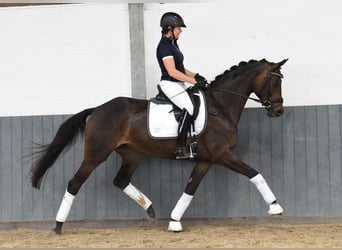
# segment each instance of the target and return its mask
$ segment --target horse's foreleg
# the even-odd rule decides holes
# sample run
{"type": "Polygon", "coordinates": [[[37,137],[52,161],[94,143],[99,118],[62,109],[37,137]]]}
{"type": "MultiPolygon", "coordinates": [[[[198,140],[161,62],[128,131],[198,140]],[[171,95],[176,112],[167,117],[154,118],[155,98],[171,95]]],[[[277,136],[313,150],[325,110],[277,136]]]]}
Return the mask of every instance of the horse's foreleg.
{"type": "Polygon", "coordinates": [[[194,194],[198,187],[201,181],[211,166],[211,163],[203,162],[198,162],[195,166],[193,170],[186,186],[185,190],[178,201],[171,214],[171,219],[169,223],[168,230],[171,231],[176,232],[180,232],[184,230],[180,221],[191,202],[193,198],[194,194]]]}
{"type": "Polygon", "coordinates": [[[264,178],[259,172],[257,175],[252,178],[250,178],[250,180],[256,187],[264,199],[267,204],[269,205],[269,209],[268,213],[271,215],[278,215],[283,213],[284,211],[283,209],[278,203],[275,196],[264,178]]]}
{"type": "Polygon", "coordinates": [[[153,221],[155,217],[155,213],[152,204],[151,200],[131,183],[131,178],[133,174],[138,166],[142,158],[142,154],[136,151],[132,150],[126,150],[128,149],[119,151],[122,157],[123,162],[116,176],[113,181],[113,184],[120,189],[133,200],[139,204],[146,212],[148,218],[153,221]]]}
{"type": "Polygon", "coordinates": [[[269,206],[269,211],[267,212],[271,215],[278,215],[283,213],[284,211],[283,209],[278,203],[275,196],[270,188],[267,183],[263,176],[254,169],[245,163],[241,161],[235,156],[231,154],[228,155],[230,156],[226,158],[224,164],[221,164],[235,171],[248,177],[251,183],[253,183],[256,187],[262,196],[265,201],[269,206]]]}

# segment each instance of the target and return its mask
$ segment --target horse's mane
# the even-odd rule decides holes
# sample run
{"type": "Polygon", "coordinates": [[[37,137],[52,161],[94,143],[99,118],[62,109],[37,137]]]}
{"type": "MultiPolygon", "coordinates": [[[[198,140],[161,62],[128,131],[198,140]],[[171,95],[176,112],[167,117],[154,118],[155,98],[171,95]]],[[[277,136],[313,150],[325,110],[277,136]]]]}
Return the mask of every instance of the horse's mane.
{"type": "Polygon", "coordinates": [[[247,62],[246,61],[242,61],[237,65],[235,65],[226,70],[221,74],[216,76],[215,78],[216,79],[212,81],[212,84],[214,84],[217,82],[218,82],[224,78],[229,78],[229,77],[233,79],[243,71],[250,67],[250,66],[260,62],[261,63],[263,63],[268,62],[264,59],[263,59],[259,61],[252,59],[247,62]]]}

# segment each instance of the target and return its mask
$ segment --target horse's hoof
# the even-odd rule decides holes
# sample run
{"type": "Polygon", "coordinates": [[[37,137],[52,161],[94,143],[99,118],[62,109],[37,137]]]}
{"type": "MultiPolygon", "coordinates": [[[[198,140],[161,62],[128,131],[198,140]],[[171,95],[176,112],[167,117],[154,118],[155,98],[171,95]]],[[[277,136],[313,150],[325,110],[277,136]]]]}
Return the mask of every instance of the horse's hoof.
{"type": "Polygon", "coordinates": [[[277,203],[273,204],[270,204],[269,210],[268,213],[270,215],[282,215],[284,211],[284,209],[277,203]]]}
{"type": "Polygon", "coordinates": [[[170,221],[168,226],[168,230],[172,232],[182,232],[183,230],[182,224],[178,221],[170,221]]]}
{"type": "Polygon", "coordinates": [[[147,217],[151,223],[154,223],[155,221],[155,216],[156,218],[155,212],[151,204],[148,209],[147,208],[146,213],[147,217]]]}
{"type": "Polygon", "coordinates": [[[59,235],[63,234],[62,233],[60,228],[59,230],[56,226],[56,228],[52,229],[52,231],[59,235]]]}
{"type": "Polygon", "coordinates": [[[56,227],[53,229],[51,230],[54,231],[56,234],[61,235],[62,234],[62,230],[63,222],[60,222],[56,221],[56,227]]]}

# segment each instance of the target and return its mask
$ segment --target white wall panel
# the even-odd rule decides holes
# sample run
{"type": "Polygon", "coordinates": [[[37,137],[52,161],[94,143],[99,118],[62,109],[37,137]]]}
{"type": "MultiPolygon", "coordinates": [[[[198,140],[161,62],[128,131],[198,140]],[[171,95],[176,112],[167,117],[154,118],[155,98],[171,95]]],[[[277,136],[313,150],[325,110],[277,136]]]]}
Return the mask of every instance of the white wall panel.
{"type": "Polygon", "coordinates": [[[117,96],[131,96],[128,8],[127,4],[98,4],[70,5],[0,8],[0,87],[0,116],[42,115],[75,113],[85,108],[98,105],[117,96]]]}
{"type": "MultiPolygon", "coordinates": [[[[335,0],[325,1],[293,0],[276,2],[269,0],[251,1],[230,0],[210,3],[191,3],[145,4],[145,36],[147,83],[147,96],[153,96],[156,92],[156,84],[159,80],[160,74],[155,55],[155,50],[160,38],[159,20],[162,14],[167,11],[175,11],[182,15],[188,28],[184,29],[179,42],[181,49],[185,55],[185,66],[212,79],[226,69],[244,60],[265,58],[270,61],[279,61],[285,58],[291,58],[282,70],[285,76],[283,90],[285,105],[289,106],[341,104],[342,84],[340,74],[342,67],[342,34],[339,25],[342,21],[342,2],[335,0]]],[[[251,107],[259,105],[249,102],[247,106],[251,107]]]]}

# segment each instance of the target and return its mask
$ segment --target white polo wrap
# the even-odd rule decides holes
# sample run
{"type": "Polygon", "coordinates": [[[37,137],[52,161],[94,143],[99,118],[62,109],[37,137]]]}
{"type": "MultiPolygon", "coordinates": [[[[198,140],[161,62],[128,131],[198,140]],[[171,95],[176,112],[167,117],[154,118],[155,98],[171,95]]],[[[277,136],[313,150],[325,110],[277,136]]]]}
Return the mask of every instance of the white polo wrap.
{"type": "Polygon", "coordinates": [[[56,220],[56,221],[61,222],[65,222],[68,216],[71,209],[71,207],[73,203],[75,196],[71,194],[67,191],[65,193],[59,209],[57,213],[56,220]]]}
{"type": "Polygon", "coordinates": [[[265,180],[261,174],[259,174],[249,180],[257,187],[257,188],[267,204],[270,204],[276,200],[276,198],[275,196],[269,187],[265,180]]]}
{"type": "Polygon", "coordinates": [[[144,210],[147,210],[152,203],[149,199],[148,197],[147,197],[139,190],[133,185],[130,183],[125,187],[126,188],[122,191],[126,194],[132,199],[138,203],[144,210]]]}
{"type": "Polygon", "coordinates": [[[178,201],[176,205],[171,214],[171,217],[173,220],[180,221],[184,213],[190,204],[193,198],[193,195],[189,195],[185,193],[184,192],[178,201]]]}

